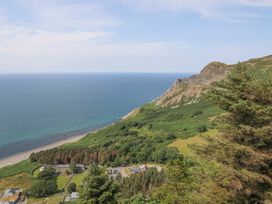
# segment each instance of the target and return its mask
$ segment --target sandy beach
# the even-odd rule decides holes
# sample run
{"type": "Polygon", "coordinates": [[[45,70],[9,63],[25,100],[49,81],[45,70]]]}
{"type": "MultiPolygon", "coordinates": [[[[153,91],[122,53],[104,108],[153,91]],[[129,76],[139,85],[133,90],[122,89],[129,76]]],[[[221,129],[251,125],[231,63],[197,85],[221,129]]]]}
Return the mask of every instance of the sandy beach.
{"type": "Polygon", "coordinates": [[[24,160],[28,159],[31,153],[36,152],[37,152],[53,148],[55,148],[64,144],[71,143],[77,141],[87,135],[88,133],[80,135],[79,135],[67,138],[67,139],[62,140],[40,147],[28,151],[22,152],[17,154],[0,160],[0,168],[17,163],[24,160]]]}

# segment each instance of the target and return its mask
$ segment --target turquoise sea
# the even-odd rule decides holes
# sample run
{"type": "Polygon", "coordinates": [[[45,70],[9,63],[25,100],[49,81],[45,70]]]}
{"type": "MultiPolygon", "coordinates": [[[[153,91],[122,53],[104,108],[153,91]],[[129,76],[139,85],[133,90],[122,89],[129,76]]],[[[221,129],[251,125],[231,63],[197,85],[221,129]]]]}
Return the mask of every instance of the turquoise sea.
{"type": "Polygon", "coordinates": [[[80,133],[84,133],[110,123],[118,119],[133,109],[143,104],[151,101],[162,94],[178,78],[183,78],[190,74],[40,74],[21,75],[0,75],[0,159],[24,151],[51,143],[80,133]]]}

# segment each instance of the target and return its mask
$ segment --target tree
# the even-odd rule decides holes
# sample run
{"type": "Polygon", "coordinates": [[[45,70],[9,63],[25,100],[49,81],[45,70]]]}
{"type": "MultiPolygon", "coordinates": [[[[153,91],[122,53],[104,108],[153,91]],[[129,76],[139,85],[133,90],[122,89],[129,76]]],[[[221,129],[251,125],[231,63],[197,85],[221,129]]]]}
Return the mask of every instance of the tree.
{"type": "Polygon", "coordinates": [[[43,171],[39,172],[38,177],[38,179],[50,179],[56,176],[56,172],[55,168],[51,167],[46,167],[43,171]]]}
{"type": "Polygon", "coordinates": [[[77,167],[75,163],[73,162],[71,162],[69,166],[69,168],[72,174],[73,172],[73,174],[77,173],[77,167]]]}
{"type": "Polygon", "coordinates": [[[257,74],[244,66],[240,65],[229,75],[228,79],[220,83],[214,88],[210,90],[206,96],[210,101],[218,105],[223,109],[231,113],[225,119],[225,125],[229,128],[226,128],[227,132],[235,142],[245,145],[253,146],[254,148],[271,150],[272,146],[271,134],[272,130],[272,74],[259,71],[257,74]]]}
{"type": "Polygon", "coordinates": [[[118,187],[114,180],[110,179],[106,174],[105,176],[103,169],[99,168],[96,164],[94,164],[90,166],[88,175],[85,177],[81,186],[80,194],[79,199],[79,204],[98,204],[117,203],[116,199],[116,195],[118,191],[118,187]]]}
{"type": "Polygon", "coordinates": [[[36,198],[46,197],[47,196],[53,194],[57,191],[57,184],[55,179],[50,179],[52,180],[40,180],[34,183],[30,189],[29,192],[30,192],[30,196],[36,198]]]}
{"type": "Polygon", "coordinates": [[[69,183],[69,186],[68,184],[67,189],[69,193],[76,192],[76,184],[74,183],[69,183]]]}
{"type": "Polygon", "coordinates": [[[180,155],[180,157],[174,160],[169,161],[166,167],[166,178],[164,184],[160,187],[153,193],[153,197],[158,200],[162,203],[169,204],[173,204],[192,203],[187,200],[186,199],[186,195],[193,192],[197,192],[199,187],[199,183],[195,181],[196,177],[194,176],[190,170],[191,167],[189,162],[182,157],[180,155]],[[198,183],[198,185],[194,185],[194,183],[198,183]]]}
{"type": "MultiPolygon", "coordinates": [[[[254,71],[249,68],[239,64],[237,68],[233,70],[227,79],[219,83],[206,94],[206,98],[228,112],[228,114],[223,117],[221,131],[224,135],[224,139],[233,143],[233,149],[231,150],[233,157],[233,165],[234,169],[245,169],[254,174],[248,174],[246,178],[241,179],[244,189],[243,196],[245,197],[243,201],[260,203],[263,197],[272,184],[272,156],[271,152],[272,146],[272,140],[271,136],[272,130],[272,74],[267,71],[263,72],[260,70],[254,71]]],[[[239,197],[242,197],[239,192],[239,197]]]]}

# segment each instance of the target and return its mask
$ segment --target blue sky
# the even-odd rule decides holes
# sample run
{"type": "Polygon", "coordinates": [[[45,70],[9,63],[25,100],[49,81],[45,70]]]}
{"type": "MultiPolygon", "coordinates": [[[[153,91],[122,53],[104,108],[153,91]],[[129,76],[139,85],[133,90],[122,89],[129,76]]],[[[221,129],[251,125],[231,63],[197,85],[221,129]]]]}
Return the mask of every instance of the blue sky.
{"type": "Polygon", "coordinates": [[[234,63],[251,58],[272,54],[272,0],[124,0],[7,0],[0,0],[0,73],[34,73],[85,72],[198,72],[208,63],[212,61],[221,61],[227,63],[234,63]]]}

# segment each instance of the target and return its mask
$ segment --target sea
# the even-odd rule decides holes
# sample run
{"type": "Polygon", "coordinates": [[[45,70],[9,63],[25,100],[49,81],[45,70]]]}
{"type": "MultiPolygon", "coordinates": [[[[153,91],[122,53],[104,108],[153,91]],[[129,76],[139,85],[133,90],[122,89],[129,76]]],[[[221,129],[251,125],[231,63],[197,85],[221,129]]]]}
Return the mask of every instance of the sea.
{"type": "Polygon", "coordinates": [[[153,100],[167,90],[177,78],[182,78],[190,76],[190,74],[171,73],[113,73],[91,73],[87,74],[24,74],[0,75],[0,159],[5,158],[26,151],[77,135],[89,132],[118,120],[133,109],[153,100]]]}

